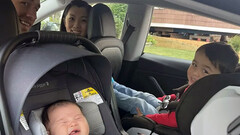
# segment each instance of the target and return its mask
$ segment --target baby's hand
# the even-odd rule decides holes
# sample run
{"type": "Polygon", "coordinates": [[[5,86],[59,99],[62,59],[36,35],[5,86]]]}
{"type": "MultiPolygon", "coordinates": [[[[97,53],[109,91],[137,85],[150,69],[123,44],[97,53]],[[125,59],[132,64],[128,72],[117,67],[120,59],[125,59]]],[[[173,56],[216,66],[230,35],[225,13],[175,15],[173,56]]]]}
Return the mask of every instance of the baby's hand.
{"type": "Polygon", "coordinates": [[[139,108],[136,108],[137,114],[136,116],[143,116],[143,114],[139,108]]]}

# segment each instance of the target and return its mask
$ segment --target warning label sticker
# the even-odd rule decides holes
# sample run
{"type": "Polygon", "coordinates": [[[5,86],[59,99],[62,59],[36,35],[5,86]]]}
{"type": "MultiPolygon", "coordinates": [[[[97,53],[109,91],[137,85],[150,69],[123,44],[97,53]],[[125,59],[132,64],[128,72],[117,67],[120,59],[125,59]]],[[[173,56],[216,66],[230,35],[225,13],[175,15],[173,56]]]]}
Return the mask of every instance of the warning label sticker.
{"type": "Polygon", "coordinates": [[[25,117],[23,113],[23,111],[20,116],[20,122],[24,128],[25,130],[29,130],[29,127],[25,117]]]}
{"type": "Polygon", "coordinates": [[[81,90],[73,94],[75,99],[77,103],[84,102],[93,102],[97,104],[99,104],[103,103],[103,101],[101,97],[96,90],[91,87],[88,87],[88,88],[81,90]]]}

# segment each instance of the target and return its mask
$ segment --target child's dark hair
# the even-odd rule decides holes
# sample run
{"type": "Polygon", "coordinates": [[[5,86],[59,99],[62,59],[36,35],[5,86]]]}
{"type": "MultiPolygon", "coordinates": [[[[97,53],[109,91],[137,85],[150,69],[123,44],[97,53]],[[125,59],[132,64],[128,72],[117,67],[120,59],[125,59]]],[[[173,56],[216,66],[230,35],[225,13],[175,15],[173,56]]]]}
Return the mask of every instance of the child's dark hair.
{"type": "Polygon", "coordinates": [[[208,43],[210,44],[206,44],[198,48],[196,52],[200,51],[204,51],[205,54],[214,66],[219,69],[221,73],[230,73],[234,72],[238,63],[239,59],[239,58],[238,54],[234,51],[230,45],[219,43],[208,43]]]}
{"type": "Polygon", "coordinates": [[[60,31],[62,31],[66,32],[66,28],[64,22],[65,19],[67,14],[68,14],[69,9],[74,6],[81,7],[85,8],[86,9],[88,14],[89,14],[92,7],[86,2],[81,0],[72,0],[66,7],[63,13],[60,26],[60,31]]]}
{"type": "Polygon", "coordinates": [[[48,125],[49,119],[48,113],[50,109],[54,109],[54,107],[56,107],[66,105],[72,104],[77,106],[81,110],[80,106],[76,103],[68,100],[60,100],[56,101],[48,105],[43,109],[42,116],[42,122],[46,127],[47,123],[48,125]]]}

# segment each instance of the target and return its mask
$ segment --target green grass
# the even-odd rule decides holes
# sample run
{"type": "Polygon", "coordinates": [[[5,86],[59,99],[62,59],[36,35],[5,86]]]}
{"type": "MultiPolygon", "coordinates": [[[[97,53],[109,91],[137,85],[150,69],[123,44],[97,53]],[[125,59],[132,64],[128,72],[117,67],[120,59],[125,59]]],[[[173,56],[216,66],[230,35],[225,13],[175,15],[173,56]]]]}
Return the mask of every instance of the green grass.
{"type": "Polygon", "coordinates": [[[184,59],[191,60],[194,58],[195,51],[181,50],[172,48],[168,48],[159,46],[152,45],[148,46],[150,45],[146,45],[144,51],[145,53],[149,53],[159,55],[172,57],[184,59]]]}

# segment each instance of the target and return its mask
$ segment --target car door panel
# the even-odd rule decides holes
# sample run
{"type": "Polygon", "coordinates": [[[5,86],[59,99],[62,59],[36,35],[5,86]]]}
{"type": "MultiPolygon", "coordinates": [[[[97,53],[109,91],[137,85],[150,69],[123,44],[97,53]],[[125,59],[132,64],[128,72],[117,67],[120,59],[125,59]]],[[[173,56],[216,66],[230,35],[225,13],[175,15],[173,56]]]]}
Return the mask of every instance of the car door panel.
{"type": "Polygon", "coordinates": [[[173,93],[172,89],[175,88],[179,87],[187,83],[187,70],[191,62],[192,61],[180,59],[162,56],[150,54],[145,54],[144,54],[140,57],[138,65],[134,75],[132,79],[132,87],[136,88],[136,89],[149,92],[157,96],[162,96],[156,88],[156,82],[158,83],[163,90],[165,94],[169,94],[173,93]],[[156,81],[154,84],[154,80],[156,81]]]}

